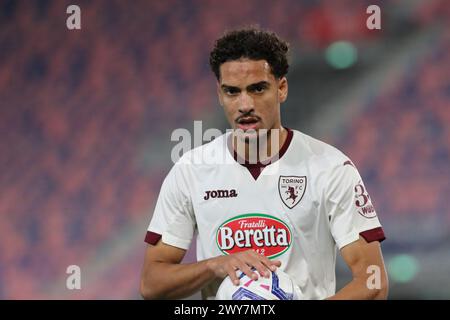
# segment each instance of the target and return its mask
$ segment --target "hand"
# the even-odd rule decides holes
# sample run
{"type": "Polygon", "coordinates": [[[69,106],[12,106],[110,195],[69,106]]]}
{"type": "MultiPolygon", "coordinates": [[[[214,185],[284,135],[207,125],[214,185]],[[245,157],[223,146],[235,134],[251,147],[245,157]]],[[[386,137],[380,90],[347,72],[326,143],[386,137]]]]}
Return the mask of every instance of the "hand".
{"type": "Polygon", "coordinates": [[[217,277],[222,278],[229,276],[235,285],[239,285],[239,280],[235,270],[240,270],[253,280],[258,280],[258,274],[251,270],[253,266],[260,275],[268,278],[271,271],[275,271],[277,267],[281,267],[281,261],[277,260],[272,261],[263,255],[255,252],[254,250],[249,250],[236,253],[230,255],[213,258],[208,261],[208,265],[217,277]]]}

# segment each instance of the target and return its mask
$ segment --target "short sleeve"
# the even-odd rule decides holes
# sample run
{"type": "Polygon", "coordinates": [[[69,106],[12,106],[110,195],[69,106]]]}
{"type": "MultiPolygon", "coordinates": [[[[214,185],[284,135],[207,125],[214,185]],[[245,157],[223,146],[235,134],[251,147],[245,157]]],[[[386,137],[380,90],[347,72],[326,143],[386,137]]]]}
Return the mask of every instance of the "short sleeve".
{"type": "Polygon", "coordinates": [[[183,171],[189,165],[176,163],[165,179],[162,185],[151,221],[149,225],[145,241],[151,244],[156,244],[160,238],[163,243],[187,250],[192,240],[196,226],[195,217],[193,211],[192,203],[185,175],[184,176],[183,171]]]}
{"type": "Polygon", "coordinates": [[[383,241],[385,238],[384,233],[369,194],[356,167],[349,161],[345,161],[343,164],[333,167],[330,171],[328,182],[325,188],[325,206],[329,222],[332,235],[339,249],[359,239],[360,234],[369,242],[374,241],[383,241]]]}

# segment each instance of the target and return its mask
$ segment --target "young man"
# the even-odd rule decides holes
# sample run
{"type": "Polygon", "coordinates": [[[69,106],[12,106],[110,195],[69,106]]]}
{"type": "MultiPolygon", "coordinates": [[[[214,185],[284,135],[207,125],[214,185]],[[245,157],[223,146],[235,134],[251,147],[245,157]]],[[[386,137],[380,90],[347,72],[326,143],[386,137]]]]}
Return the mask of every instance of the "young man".
{"type": "Polygon", "coordinates": [[[268,276],[269,270],[280,268],[290,275],[297,285],[303,299],[383,299],[387,297],[387,278],[380,247],[384,234],[366,189],[356,168],[345,155],[333,147],[297,131],[282,127],[280,119],[280,106],[287,98],[288,45],[272,33],[254,29],[245,29],[228,33],[217,41],[210,57],[210,65],[217,78],[217,91],[220,103],[234,132],[222,135],[211,142],[188,152],[176,163],[164,181],[146,237],[148,244],[141,280],[141,295],[148,299],[166,298],[171,299],[184,298],[202,289],[203,298],[214,296],[217,285],[227,274],[238,285],[236,270],[241,270],[251,277],[268,276]],[[352,272],[353,280],[335,294],[335,271],[336,245],[352,272]],[[196,230],[198,263],[180,264],[196,230]],[[369,281],[371,276],[378,276],[378,281],[369,281]]]}

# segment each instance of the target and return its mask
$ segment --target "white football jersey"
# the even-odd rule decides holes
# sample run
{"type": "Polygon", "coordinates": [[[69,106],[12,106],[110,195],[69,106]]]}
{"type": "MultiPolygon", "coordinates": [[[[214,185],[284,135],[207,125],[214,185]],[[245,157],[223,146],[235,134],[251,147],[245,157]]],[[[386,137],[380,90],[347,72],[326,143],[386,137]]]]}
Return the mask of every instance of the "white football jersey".
{"type": "Polygon", "coordinates": [[[304,299],[323,299],[335,294],[335,275],[336,247],[340,249],[363,236],[367,241],[384,240],[384,234],[369,195],[357,170],[348,157],[335,148],[298,131],[288,129],[288,136],[280,151],[278,160],[265,166],[259,164],[247,165],[239,163],[228,146],[231,133],[227,133],[204,145],[185,153],[173,167],[163,182],[156,206],[146,237],[147,243],[154,244],[161,238],[164,243],[187,250],[197,230],[197,259],[201,260],[251,249],[273,259],[282,260],[281,269],[290,275],[298,286],[304,299]]]}

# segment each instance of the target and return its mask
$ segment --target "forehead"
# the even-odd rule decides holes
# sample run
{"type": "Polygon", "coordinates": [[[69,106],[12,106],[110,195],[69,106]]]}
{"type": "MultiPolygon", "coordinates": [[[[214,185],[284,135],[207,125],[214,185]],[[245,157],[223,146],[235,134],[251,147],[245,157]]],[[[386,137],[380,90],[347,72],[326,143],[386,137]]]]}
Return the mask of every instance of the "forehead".
{"type": "Polygon", "coordinates": [[[221,84],[224,84],[232,86],[244,86],[252,83],[256,83],[261,81],[265,81],[270,82],[276,80],[272,73],[269,65],[266,60],[257,60],[241,59],[225,62],[220,66],[221,84]]]}

